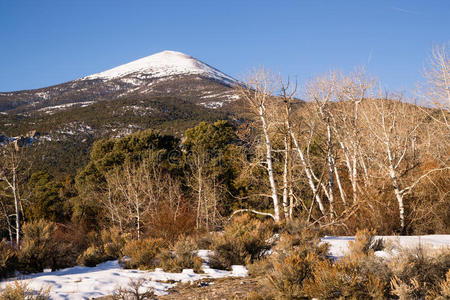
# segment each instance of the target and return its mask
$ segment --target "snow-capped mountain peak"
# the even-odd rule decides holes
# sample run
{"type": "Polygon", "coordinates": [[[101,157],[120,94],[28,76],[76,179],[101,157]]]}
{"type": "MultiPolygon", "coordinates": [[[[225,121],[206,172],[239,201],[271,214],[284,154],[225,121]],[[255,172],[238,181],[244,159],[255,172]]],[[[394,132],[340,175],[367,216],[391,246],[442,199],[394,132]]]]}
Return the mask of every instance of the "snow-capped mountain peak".
{"type": "Polygon", "coordinates": [[[158,78],[176,75],[199,75],[221,81],[229,85],[236,83],[236,80],[214,68],[190,56],[180,52],[174,51],[164,51],[133,61],[105,71],[82,78],[82,80],[98,79],[109,80],[124,77],[131,75],[144,76],[149,76],[154,78],[158,78]]]}

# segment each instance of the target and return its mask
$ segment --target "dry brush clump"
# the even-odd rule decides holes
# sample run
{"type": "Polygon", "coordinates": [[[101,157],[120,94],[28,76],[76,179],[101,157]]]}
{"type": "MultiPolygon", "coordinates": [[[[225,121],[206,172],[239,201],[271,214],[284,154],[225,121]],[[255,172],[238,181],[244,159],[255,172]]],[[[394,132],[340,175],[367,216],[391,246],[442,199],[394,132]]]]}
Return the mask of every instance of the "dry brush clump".
{"type": "Polygon", "coordinates": [[[378,251],[384,248],[382,240],[374,238],[374,231],[362,230],[357,232],[354,242],[351,242],[349,246],[349,253],[345,256],[335,261],[331,260],[321,260],[315,266],[310,277],[305,282],[303,286],[303,294],[309,297],[314,297],[322,299],[386,299],[389,295],[389,279],[391,276],[391,272],[386,262],[373,254],[378,251]]]}
{"type": "Polygon", "coordinates": [[[446,275],[450,269],[450,251],[448,248],[439,250],[427,249],[421,246],[416,248],[404,250],[395,259],[390,262],[390,267],[393,274],[391,281],[392,294],[404,299],[413,299],[432,298],[432,295],[438,295],[441,291],[445,292],[446,275]]]}
{"type": "Polygon", "coordinates": [[[118,259],[123,256],[123,249],[126,243],[129,239],[129,234],[121,234],[117,228],[113,228],[109,230],[104,230],[99,234],[92,233],[90,246],[81,254],[77,257],[77,263],[81,265],[92,267],[98,264],[109,260],[118,259]]]}
{"type": "Polygon", "coordinates": [[[321,242],[316,232],[303,228],[297,224],[290,224],[285,232],[281,234],[278,244],[274,247],[272,255],[267,258],[265,267],[268,271],[266,274],[264,282],[269,288],[267,289],[275,299],[300,299],[304,298],[303,283],[311,277],[316,264],[327,259],[328,249],[328,245],[321,242]]]}
{"type": "Polygon", "coordinates": [[[162,250],[158,257],[160,261],[160,265],[165,271],[170,272],[180,272],[184,269],[193,269],[197,273],[202,273],[202,259],[196,255],[197,245],[194,239],[190,237],[181,236],[174,246],[167,249],[162,250]]]}
{"type": "Polygon", "coordinates": [[[123,249],[124,258],[127,258],[123,260],[126,268],[153,269],[158,266],[158,261],[157,257],[161,250],[166,247],[165,242],[161,239],[156,239],[149,238],[145,239],[139,240],[134,240],[128,241],[125,245],[123,249]]]}
{"type": "Polygon", "coordinates": [[[280,236],[279,242],[269,257],[250,266],[250,274],[255,275],[265,275],[265,279],[261,281],[265,299],[304,299],[308,298],[329,299],[448,299],[450,288],[450,249],[437,250],[420,248],[405,250],[390,258],[381,258],[374,253],[384,248],[383,242],[374,237],[374,231],[362,230],[357,233],[355,241],[350,244],[349,253],[345,256],[335,260],[327,256],[327,245],[322,243],[310,230],[304,228],[303,235],[284,233],[280,236]],[[258,272],[256,268],[263,268],[264,272],[258,272]]]}
{"type": "Polygon", "coordinates": [[[273,225],[269,222],[264,222],[254,219],[247,215],[242,215],[233,219],[230,223],[226,225],[223,232],[217,233],[213,241],[213,247],[214,254],[209,257],[209,263],[212,268],[223,269],[230,269],[231,265],[243,265],[253,261],[262,257],[270,247],[269,239],[273,234],[273,225]]]}
{"type": "Polygon", "coordinates": [[[22,281],[15,281],[12,283],[6,285],[4,289],[0,291],[0,300],[47,300],[51,299],[49,293],[50,295],[50,288],[42,288],[38,290],[33,290],[28,287],[30,285],[26,282],[22,281]]]}
{"type": "Polygon", "coordinates": [[[0,279],[5,278],[13,274],[17,266],[17,254],[16,249],[14,249],[4,238],[0,243],[0,279]]]}
{"type": "Polygon", "coordinates": [[[63,255],[62,250],[54,238],[57,228],[55,223],[44,221],[46,220],[41,220],[23,224],[23,231],[22,242],[18,253],[19,267],[20,271],[27,272],[41,272],[45,268],[58,268],[58,263],[57,259],[63,255]]]}
{"type": "Polygon", "coordinates": [[[156,299],[156,296],[153,290],[154,289],[146,288],[144,286],[145,281],[142,277],[138,279],[131,279],[126,287],[120,287],[116,289],[113,293],[112,298],[114,300],[149,300],[156,299]]]}

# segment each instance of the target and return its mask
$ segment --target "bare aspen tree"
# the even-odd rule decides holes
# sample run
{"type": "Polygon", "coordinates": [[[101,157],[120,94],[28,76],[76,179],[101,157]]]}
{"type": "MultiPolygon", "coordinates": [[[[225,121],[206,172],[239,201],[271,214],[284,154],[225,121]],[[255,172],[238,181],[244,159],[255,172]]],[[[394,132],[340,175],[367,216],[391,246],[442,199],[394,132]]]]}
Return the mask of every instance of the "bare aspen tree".
{"type": "Polygon", "coordinates": [[[450,123],[449,119],[450,107],[450,56],[447,47],[444,45],[438,45],[433,47],[431,55],[428,64],[424,69],[423,74],[426,80],[426,83],[424,87],[424,96],[426,101],[441,110],[442,115],[442,119],[437,120],[444,123],[448,130],[450,130],[450,123]]]}
{"type": "Polygon", "coordinates": [[[321,182],[320,184],[329,201],[330,213],[330,217],[333,219],[336,214],[334,207],[334,199],[335,177],[340,175],[334,170],[336,170],[333,135],[331,128],[332,124],[331,125],[330,103],[333,99],[334,93],[334,80],[333,76],[325,76],[321,77],[318,77],[307,85],[305,95],[306,93],[306,99],[312,102],[314,106],[316,114],[318,114],[317,119],[319,119],[324,126],[326,139],[324,152],[326,153],[326,162],[328,175],[327,186],[321,182]]]}
{"type": "Polygon", "coordinates": [[[16,147],[12,144],[7,144],[0,148],[1,153],[0,170],[0,182],[4,182],[6,185],[6,189],[11,193],[14,202],[15,218],[15,238],[17,246],[21,245],[20,244],[21,218],[21,194],[19,188],[19,173],[22,161],[21,154],[21,147],[16,147]]]}
{"type": "Polygon", "coordinates": [[[445,167],[432,168],[428,170],[421,170],[417,168],[424,160],[424,158],[430,150],[430,144],[426,143],[423,139],[418,139],[419,133],[424,126],[423,119],[423,112],[417,107],[394,98],[394,97],[381,97],[377,100],[368,100],[364,102],[364,106],[362,112],[366,122],[367,136],[367,145],[365,151],[372,152],[371,156],[374,164],[370,165],[374,170],[378,169],[380,173],[388,176],[396,200],[398,205],[401,230],[405,233],[406,225],[406,219],[405,204],[406,197],[420,181],[427,177],[432,173],[447,170],[449,167],[445,167]]]}
{"type": "Polygon", "coordinates": [[[258,117],[260,121],[265,143],[266,151],[266,155],[265,162],[271,190],[271,196],[274,208],[274,212],[273,217],[276,222],[280,222],[280,211],[277,186],[274,175],[272,155],[272,141],[269,133],[268,112],[268,106],[273,98],[276,87],[276,82],[268,72],[261,70],[262,71],[255,72],[246,82],[239,86],[240,97],[246,102],[258,117]]]}
{"type": "Polygon", "coordinates": [[[313,194],[313,197],[317,203],[319,207],[319,209],[323,216],[327,215],[326,209],[320,196],[320,181],[317,175],[316,176],[308,158],[309,151],[312,141],[314,129],[310,130],[310,133],[305,136],[305,142],[300,145],[299,140],[293,130],[291,128],[290,134],[295,150],[298,154],[304,171],[307,177],[309,186],[313,194]],[[306,147],[306,154],[303,149],[303,145],[307,146],[306,147]]]}
{"type": "Polygon", "coordinates": [[[449,162],[448,156],[446,153],[450,145],[450,57],[448,49],[445,44],[432,47],[432,53],[427,65],[424,69],[423,74],[426,81],[421,92],[425,102],[433,108],[433,110],[426,109],[422,109],[434,122],[432,130],[434,137],[438,138],[439,142],[439,146],[442,150],[435,149],[433,152],[434,156],[441,156],[437,158],[448,166],[449,162]],[[439,153],[444,153],[443,155],[439,155],[439,153]]]}
{"type": "Polygon", "coordinates": [[[203,227],[209,231],[211,226],[217,226],[221,217],[218,207],[221,193],[224,188],[220,182],[216,173],[215,167],[209,166],[208,163],[211,159],[210,154],[206,151],[201,153],[194,151],[188,154],[186,163],[189,166],[189,170],[187,174],[187,185],[191,188],[194,193],[196,201],[196,227],[199,228],[203,227]]]}
{"type": "Polygon", "coordinates": [[[292,151],[292,142],[290,133],[292,129],[291,123],[292,107],[296,101],[294,98],[297,92],[297,81],[292,88],[289,78],[286,82],[280,79],[281,93],[281,98],[284,104],[281,115],[284,122],[284,126],[283,130],[284,134],[284,141],[285,150],[283,172],[283,200],[282,200],[285,219],[292,219],[293,215],[294,205],[293,176],[292,151]]]}
{"type": "Polygon", "coordinates": [[[103,209],[107,212],[104,216],[109,225],[118,226],[121,231],[134,233],[139,240],[143,231],[143,226],[161,213],[160,208],[170,208],[174,223],[178,219],[180,207],[187,204],[182,202],[183,200],[180,184],[168,175],[163,172],[153,161],[145,160],[137,164],[127,163],[123,166],[115,169],[106,174],[106,191],[103,195],[99,195],[103,209]]]}
{"type": "Polygon", "coordinates": [[[6,201],[3,201],[3,198],[1,194],[0,195],[0,200],[1,212],[6,223],[7,228],[9,236],[10,241],[13,241],[14,237],[13,236],[13,232],[14,228],[12,224],[11,217],[15,215],[11,215],[8,210],[7,207],[6,201]]]}
{"type": "Polygon", "coordinates": [[[360,133],[362,128],[360,120],[360,105],[363,100],[371,97],[371,91],[375,82],[366,76],[363,70],[356,70],[348,75],[338,74],[336,77],[335,86],[336,100],[339,104],[331,115],[331,119],[333,123],[333,130],[339,145],[340,146],[347,170],[348,176],[352,189],[352,203],[358,202],[358,191],[360,178],[360,174],[367,182],[368,176],[368,170],[365,160],[365,156],[362,152],[361,145],[363,138],[360,133]]]}

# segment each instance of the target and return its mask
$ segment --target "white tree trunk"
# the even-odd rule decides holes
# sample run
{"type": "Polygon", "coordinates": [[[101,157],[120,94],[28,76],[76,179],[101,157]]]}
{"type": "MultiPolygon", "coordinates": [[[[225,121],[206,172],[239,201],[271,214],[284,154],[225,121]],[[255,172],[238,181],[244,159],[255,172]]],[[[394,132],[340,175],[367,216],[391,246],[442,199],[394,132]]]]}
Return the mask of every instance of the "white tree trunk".
{"type": "Polygon", "coordinates": [[[274,208],[274,218],[276,222],[280,222],[280,213],[279,204],[276,185],[274,177],[273,169],[272,164],[272,150],[268,128],[264,114],[264,108],[263,103],[259,108],[259,113],[262,124],[263,132],[265,140],[266,148],[266,158],[267,168],[269,179],[271,189],[272,197],[274,208]]]}
{"type": "Polygon", "coordinates": [[[308,180],[308,182],[318,204],[321,212],[325,217],[326,213],[326,212],[323,204],[318,193],[318,189],[314,183],[313,177],[304,157],[303,151],[302,150],[299,146],[298,142],[293,132],[291,130],[290,132],[295,148],[296,148],[300,158],[304,167],[304,170],[307,176],[308,180]]]}
{"type": "Polygon", "coordinates": [[[282,199],[284,214],[284,218],[287,219],[289,218],[289,192],[288,175],[288,171],[289,157],[288,148],[286,140],[285,141],[285,156],[283,174],[283,201],[282,199]]]}

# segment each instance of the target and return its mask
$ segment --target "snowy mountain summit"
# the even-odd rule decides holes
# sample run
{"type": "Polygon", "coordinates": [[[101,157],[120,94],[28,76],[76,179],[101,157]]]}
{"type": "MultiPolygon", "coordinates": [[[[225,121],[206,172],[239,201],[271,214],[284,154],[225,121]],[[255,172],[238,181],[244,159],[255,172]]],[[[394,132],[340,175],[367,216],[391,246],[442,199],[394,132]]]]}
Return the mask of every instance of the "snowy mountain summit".
{"type": "Polygon", "coordinates": [[[174,51],[164,51],[157,53],[105,71],[82,78],[82,80],[88,80],[97,79],[108,80],[125,77],[133,77],[141,79],[155,78],[159,78],[177,75],[198,75],[219,81],[228,85],[232,85],[236,83],[236,80],[214,68],[190,56],[180,52],[174,51]]]}
{"type": "Polygon", "coordinates": [[[108,101],[124,98],[131,99],[144,98],[148,100],[158,97],[170,97],[213,109],[221,107],[238,99],[235,87],[238,81],[215,68],[195,58],[177,51],[164,51],[118,66],[108,70],[56,85],[33,90],[0,93],[0,112],[11,113],[30,111],[34,111],[39,113],[52,114],[58,111],[88,106],[101,101],[108,101]]]}

